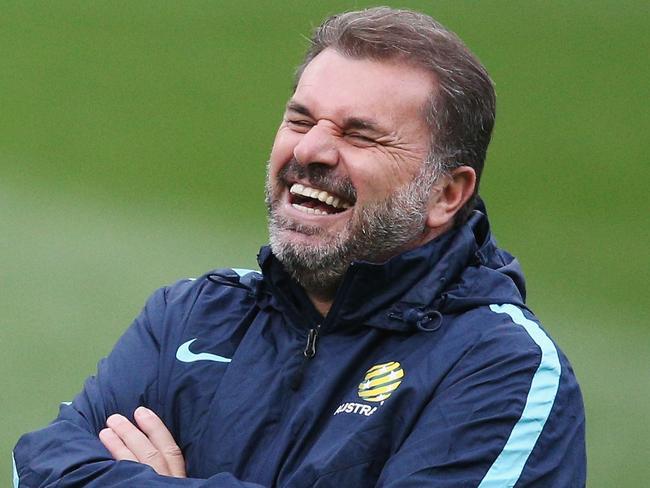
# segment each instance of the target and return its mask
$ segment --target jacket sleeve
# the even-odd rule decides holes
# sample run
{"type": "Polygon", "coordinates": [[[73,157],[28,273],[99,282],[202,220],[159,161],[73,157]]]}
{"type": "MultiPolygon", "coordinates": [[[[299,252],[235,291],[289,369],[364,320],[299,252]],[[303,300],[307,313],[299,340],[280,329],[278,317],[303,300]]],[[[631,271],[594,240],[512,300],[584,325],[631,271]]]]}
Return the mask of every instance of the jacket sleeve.
{"type": "Polygon", "coordinates": [[[117,343],[110,355],[99,363],[96,376],[87,379],[82,392],[69,404],[62,404],[57,418],[44,429],[23,435],[14,449],[14,485],[21,488],[124,487],[142,486],[153,487],[191,487],[214,486],[215,481],[225,488],[251,488],[260,486],[239,481],[227,473],[218,474],[207,480],[189,478],[181,479],[159,475],[147,465],[128,461],[115,461],[99,440],[98,434],[111,414],[119,412],[133,420],[132,413],[141,404],[158,411],[158,388],[160,333],[156,328],[161,326],[166,303],[166,289],[160,289],[150,298],[142,312],[117,343]]]}
{"type": "Polygon", "coordinates": [[[452,369],[447,379],[436,392],[401,446],[385,465],[377,486],[395,488],[428,486],[445,487],[473,487],[488,488],[554,486],[571,488],[585,487],[586,465],[583,403],[578,385],[568,362],[536,322],[527,317],[520,309],[511,305],[493,305],[491,311],[502,314],[503,322],[474,345],[452,369]]]}

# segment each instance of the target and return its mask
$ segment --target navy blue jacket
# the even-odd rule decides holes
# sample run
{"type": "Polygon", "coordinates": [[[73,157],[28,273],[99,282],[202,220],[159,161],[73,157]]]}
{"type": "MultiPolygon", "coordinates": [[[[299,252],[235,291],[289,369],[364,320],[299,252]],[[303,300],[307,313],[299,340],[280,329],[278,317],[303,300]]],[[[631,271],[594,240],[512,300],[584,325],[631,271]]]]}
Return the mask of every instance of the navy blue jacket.
{"type": "Polygon", "coordinates": [[[320,317],[301,288],[291,280],[267,247],[258,256],[262,273],[239,270],[221,270],[158,290],[71,404],[61,406],[58,418],[44,429],[22,436],[13,453],[21,487],[254,487],[265,486],[292,487],[582,487],[585,483],[584,411],[580,391],[570,365],[524,303],[524,281],[517,261],[493,243],[486,215],[476,210],[467,224],[381,265],[355,262],[347,272],[327,318],[320,317]],[[143,404],[156,412],[170,429],[185,456],[189,479],[164,478],[142,463],[114,461],[96,437],[109,415],[119,412],[132,419],[133,410],[143,404]]]}

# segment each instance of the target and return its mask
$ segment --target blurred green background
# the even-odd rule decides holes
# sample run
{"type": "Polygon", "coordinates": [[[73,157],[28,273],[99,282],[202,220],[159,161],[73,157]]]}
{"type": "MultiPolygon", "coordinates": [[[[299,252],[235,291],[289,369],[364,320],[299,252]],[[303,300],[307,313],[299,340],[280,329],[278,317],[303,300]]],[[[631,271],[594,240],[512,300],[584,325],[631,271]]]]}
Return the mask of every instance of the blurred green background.
{"type": "MultiPolygon", "coordinates": [[[[71,399],[156,287],[219,266],[253,267],[258,247],[266,241],[263,183],[267,155],[309,33],[327,14],[372,5],[365,1],[136,1],[1,1],[0,12],[0,281],[2,388],[0,394],[0,479],[10,480],[10,451],[20,434],[43,426],[56,415],[59,401],[71,399]]],[[[482,188],[500,244],[519,257],[528,276],[529,303],[570,358],[583,389],[588,419],[589,487],[646,487],[650,478],[650,297],[646,286],[650,277],[648,185],[650,164],[641,145],[648,145],[649,15],[648,1],[452,1],[390,2],[427,12],[458,33],[486,64],[498,88],[498,118],[482,188]]]]}

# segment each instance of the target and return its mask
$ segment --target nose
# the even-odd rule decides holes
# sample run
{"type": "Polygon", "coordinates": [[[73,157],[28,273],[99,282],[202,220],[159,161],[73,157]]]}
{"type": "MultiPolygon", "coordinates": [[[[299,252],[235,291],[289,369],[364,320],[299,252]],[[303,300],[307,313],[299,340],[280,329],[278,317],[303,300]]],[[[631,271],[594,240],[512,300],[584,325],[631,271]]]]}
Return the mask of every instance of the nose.
{"type": "Polygon", "coordinates": [[[296,160],[301,164],[305,165],[313,163],[320,163],[328,165],[337,165],[339,158],[336,136],[330,129],[319,124],[310,127],[310,130],[302,136],[294,148],[293,153],[296,160]]]}

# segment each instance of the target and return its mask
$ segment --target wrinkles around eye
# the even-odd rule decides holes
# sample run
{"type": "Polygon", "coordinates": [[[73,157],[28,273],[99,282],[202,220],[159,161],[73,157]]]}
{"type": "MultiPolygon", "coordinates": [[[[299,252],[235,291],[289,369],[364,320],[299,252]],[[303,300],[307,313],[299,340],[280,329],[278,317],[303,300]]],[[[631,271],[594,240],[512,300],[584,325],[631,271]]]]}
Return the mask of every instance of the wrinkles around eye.
{"type": "Polygon", "coordinates": [[[287,123],[292,129],[302,130],[305,131],[310,129],[314,125],[313,122],[312,122],[305,120],[289,120],[288,118],[287,123]]]}
{"type": "MultiPolygon", "coordinates": [[[[379,142],[372,138],[372,137],[356,133],[345,133],[338,135],[341,137],[351,142],[354,146],[367,147],[379,144],[379,142]]],[[[306,133],[316,124],[310,120],[294,119],[285,119],[288,127],[295,132],[306,133]]]]}
{"type": "Polygon", "coordinates": [[[346,137],[360,143],[368,145],[377,143],[377,141],[376,141],[370,137],[359,134],[346,134],[346,137]]]}

